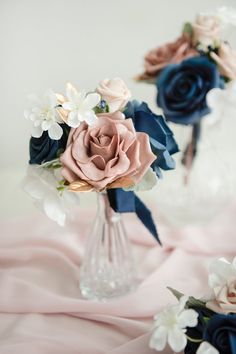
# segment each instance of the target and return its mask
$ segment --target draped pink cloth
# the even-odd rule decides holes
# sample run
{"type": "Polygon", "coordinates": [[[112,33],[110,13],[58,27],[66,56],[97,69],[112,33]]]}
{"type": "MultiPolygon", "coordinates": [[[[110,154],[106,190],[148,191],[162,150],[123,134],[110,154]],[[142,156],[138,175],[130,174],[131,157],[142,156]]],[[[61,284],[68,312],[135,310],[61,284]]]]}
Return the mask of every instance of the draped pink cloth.
{"type": "MultiPolygon", "coordinates": [[[[39,214],[25,221],[1,222],[0,253],[0,354],[111,354],[147,354],[158,353],[148,347],[153,316],[167,304],[176,301],[165,287],[171,286],[187,294],[202,296],[208,292],[207,283],[207,266],[213,258],[220,256],[232,257],[236,255],[236,218],[236,205],[232,205],[213,222],[202,228],[187,227],[183,229],[171,229],[159,224],[159,230],[163,243],[163,247],[158,246],[132,214],[126,217],[126,225],[133,243],[133,248],[140,279],[140,285],[136,291],[124,297],[104,303],[82,300],[79,289],[79,270],[85,237],[91,219],[90,214],[79,211],[78,222],[65,229],[59,227],[39,214]]],[[[169,348],[164,353],[172,353],[169,348]]]]}

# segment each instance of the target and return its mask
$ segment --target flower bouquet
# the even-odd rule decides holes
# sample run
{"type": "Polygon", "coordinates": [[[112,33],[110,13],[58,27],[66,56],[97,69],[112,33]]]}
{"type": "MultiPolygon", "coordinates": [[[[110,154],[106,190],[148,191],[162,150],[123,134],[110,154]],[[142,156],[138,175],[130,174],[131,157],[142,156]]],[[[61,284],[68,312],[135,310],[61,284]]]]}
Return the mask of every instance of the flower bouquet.
{"type": "Polygon", "coordinates": [[[233,139],[229,138],[234,125],[235,105],[236,51],[221,37],[224,30],[229,24],[236,24],[236,14],[233,9],[221,8],[211,14],[199,14],[194,22],[184,24],[181,36],[175,41],[164,45],[150,51],[145,57],[145,70],[136,80],[155,84],[157,91],[156,104],[162,111],[166,119],[174,125],[175,134],[181,150],[179,165],[175,174],[175,183],[166,181],[159,193],[172,196],[170,200],[159,198],[159,205],[168,220],[174,224],[199,223],[208,221],[217,215],[229,202],[235,192],[234,188],[236,171],[232,171],[232,163],[233,139]],[[173,204],[173,199],[177,202],[173,204]]]}
{"type": "Polygon", "coordinates": [[[232,354],[236,354],[236,257],[232,263],[223,258],[212,262],[209,271],[209,285],[211,289],[211,294],[207,299],[197,299],[193,297],[187,297],[173,289],[169,288],[179,301],[178,304],[170,306],[155,317],[154,330],[150,342],[150,347],[162,352],[168,342],[168,344],[174,352],[179,352],[183,351],[187,354],[219,354],[223,353],[232,354]]]}
{"type": "Polygon", "coordinates": [[[226,23],[236,23],[236,19],[235,12],[225,8],[221,8],[214,14],[199,14],[193,23],[184,23],[183,30],[181,36],[175,41],[152,50],[145,56],[145,71],[137,77],[137,81],[143,81],[156,84],[157,90],[157,104],[163,111],[164,115],[168,121],[182,125],[187,125],[192,127],[191,140],[185,149],[181,160],[189,171],[197,151],[197,143],[200,137],[202,119],[210,113],[212,104],[207,102],[207,94],[212,90],[216,88],[224,88],[227,83],[236,78],[236,51],[231,48],[230,44],[221,38],[222,27],[226,23]]]}
{"type": "Polygon", "coordinates": [[[155,238],[159,241],[158,234],[151,213],[135,192],[152,189],[161,175],[161,170],[173,169],[175,165],[171,155],[178,151],[178,147],[163,117],[155,115],[144,102],[130,101],[131,94],[124,82],[120,78],[103,80],[94,91],[86,93],[85,91],[78,92],[71,84],[67,84],[66,95],[58,94],[49,89],[41,102],[36,96],[30,96],[30,105],[24,116],[32,122],[32,136],[30,140],[30,166],[25,188],[51,219],[63,226],[66,217],[77,202],[79,192],[97,192],[98,212],[88,242],[80,275],[80,287],[83,295],[88,298],[96,298],[100,299],[120,295],[130,290],[135,284],[135,271],[132,261],[129,244],[121,217],[121,213],[134,212],[155,238]]]}

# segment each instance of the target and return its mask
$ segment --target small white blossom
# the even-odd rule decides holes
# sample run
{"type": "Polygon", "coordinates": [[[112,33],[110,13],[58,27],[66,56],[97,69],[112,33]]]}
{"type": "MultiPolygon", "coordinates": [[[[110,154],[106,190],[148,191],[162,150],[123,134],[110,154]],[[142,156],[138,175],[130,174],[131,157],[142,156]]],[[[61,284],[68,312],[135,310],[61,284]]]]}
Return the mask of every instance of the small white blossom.
{"type": "Polygon", "coordinates": [[[154,172],[152,168],[149,168],[146,173],[142,178],[140,182],[139,183],[129,187],[123,189],[127,191],[136,191],[134,192],[146,191],[150,190],[157,184],[158,180],[156,173],[154,172]]]}
{"type": "Polygon", "coordinates": [[[181,352],[185,347],[187,343],[187,338],[185,334],[186,330],[186,327],[195,327],[197,324],[198,313],[192,309],[185,309],[185,306],[188,300],[188,296],[182,296],[180,299],[178,304],[176,305],[169,306],[160,313],[155,316],[154,329],[152,336],[149,343],[150,347],[159,351],[163,351],[167,343],[168,343],[171,348],[174,352],[181,352]]]}
{"type": "Polygon", "coordinates": [[[56,107],[58,103],[56,96],[52,90],[48,90],[44,95],[41,101],[37,96],[33,94],[29,96],[29,109],[25,110],[24,114],[26,119],[31,120],[33,124],[31,133],[33,137],[38,138],[42,135],[44,131],[48,131],[49,137],[54,140],[59,140],[63,133],[61,126],[57,123],[64,123],[58,114],[56,107]]]}
{"type": "Polygon", "coordinates": [[[209,91],[206,97],[207,101],[207,104],[211,110],[211,112],[207,117],[208,119],[209,117],[212,122],[220,121],[218,120],[225,118],[235,117],[236,113],[236,80],[232,80],[224,89],[216,88],[215,88],[209,91]]]}
{"type": "Polygon", "coordinates": [[[28,167],[27,175],[23,182],[23,187],[26,192],[32,197],[37,207],[45,213],[52,220],[57,222],[60,226],[64,226],[67,215],[68,216],[71,214],[73,206],[79,203],[78,194],[64,190],[61,194],[57,189],[59,180],[62,179],[59,169],[54,170],[50,170],[37,165],[28,167]]]}
{"type": "Polygon", "coordinates": [[[195,353],[198,354],[220,354],[218,350],[209,343],[204,341],[205,342],[202,342],[198,348],[197,352],[195,353]]]}
{"type": "Polygon", "coordinates": [[[69,111],[67,122],[70,127],[77,128],[81,122],[85,121],[89,126],[96,122],[97,117],[93,109],[101,100],[101,96],[97,93],[88,93],[87,95],[85,91],[78,92],[71,84],[67,84],[66,95],[68,100],[62,105],[65,110],[69,111]]]}

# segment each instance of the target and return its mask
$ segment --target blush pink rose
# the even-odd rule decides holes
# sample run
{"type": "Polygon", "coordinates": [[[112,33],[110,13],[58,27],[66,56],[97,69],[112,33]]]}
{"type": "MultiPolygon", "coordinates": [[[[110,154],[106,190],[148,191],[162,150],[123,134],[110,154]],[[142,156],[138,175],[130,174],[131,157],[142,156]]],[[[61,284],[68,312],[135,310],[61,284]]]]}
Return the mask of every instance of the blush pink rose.
{"type": "Polygon", "coordinates": [[[138,76],[136,80],[146,80],[155,79],[161,69],[162,69],[166,66],[172,63],[178,63],[187,58],[198,55],[198,53],[192,46],[189,39],[188,35],[184,34],[173,42],[171,42],[152,50],[145,56],[145,64],[144,62],[145,69],[144,73],[138,76]]]}
{"type": "Polygon", "coordinates": [[[196,45],[199,43],[205,45],[203,46],[208,46],[213,44],[215,41],[219,41],[220,39],[220,19],[215,16],[202,15],[198,15],[195,23],[192,24],[193,34],[193,44],[196,45]]]}
{"type": "Polygon", "coordinates": [[[131,93],[122,79],[118,78],[113,78],[115,79],[106,79],[100,82],[96,90],[107,103],[109,107],[109,112],[114,112],[118,110],[120,110],[124,108],[131,97],[131,93]]]}
{"type": "Polygon", "coordinates": [[[207,302],[207,307],[218,313],[230,313],[228,312],[236,313],[236,279],[230,279],[232,280],[228,280],[227,284],[226,284],[222,286],[218,286],[213,289],[214,295],[214,300],[207,302]]]}
{"type": "Polygon", "coordinates": [[[219,68],[220,73],[224,76],[231,80],[236,79],[236,51],[231,48],[229,44],[225,43],[221,43],[217,55],[215,52],[211,52],[211,56],[212,58],[217,64],[219,68]]]}
{"type": "Polygon", "coordinates": [[[151,149],[148,134],[136,132],[133,125],[132,119],[125,119],[122,113],[118,111],[112,114],[99,114],[97,122],[92,126],[88,126],[84,121],[77,129],[71,129],[68,140],[67,147],[61,158],[63,177],[70,183],[82,180],[87,182],[97,190],[101,190],[107,187],[111,183],[122,177],[131,177],[134,184],[138,183],[156,158],[151,149]]]}

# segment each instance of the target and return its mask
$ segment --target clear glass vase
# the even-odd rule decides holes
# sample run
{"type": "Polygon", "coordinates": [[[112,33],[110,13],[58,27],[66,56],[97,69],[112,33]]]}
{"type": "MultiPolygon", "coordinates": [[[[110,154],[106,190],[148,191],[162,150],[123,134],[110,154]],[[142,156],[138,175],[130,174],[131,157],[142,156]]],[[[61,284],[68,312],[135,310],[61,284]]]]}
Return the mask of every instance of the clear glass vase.
{"type": "Polygon", "coordinates": [[[83,261],[80,272],[80,287],[83,297],[90,299],[105,300],[123,295],[134,289],[136,285],[136,273],[131,250],[131,246],[126,234],[122,219],[122,215],[113,211],[111,207],[106,193],[97,193],[97,198],[98,208],[96,217],[91,231],[88,237],[83,261]]]}

